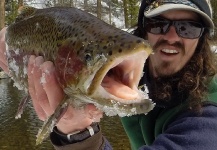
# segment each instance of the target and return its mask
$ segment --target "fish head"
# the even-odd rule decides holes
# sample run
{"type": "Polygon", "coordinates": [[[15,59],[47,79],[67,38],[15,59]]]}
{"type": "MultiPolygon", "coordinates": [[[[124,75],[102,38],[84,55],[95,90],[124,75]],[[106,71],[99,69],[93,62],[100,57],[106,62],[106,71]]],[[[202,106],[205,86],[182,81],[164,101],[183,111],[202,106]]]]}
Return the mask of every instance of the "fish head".
{"type": "Polygon", "coordinates": [[[143,68],[147,58],[152,51],[147,41],[121,30],[115,30],[116,32],[107,29],[97,32],[99,34],[89,40],[69,39],[62,44],[59,49],[57,58],[55,61],[56,68],[59,75],[59,80],[65,91],[70,97],[76,97],[79,99],[83,99],[87,102],[98,104],[105,106],[112,103],[124,104],[128,105],[136,103],[143,103],[145,99],[149,99],[147,93],[139,89],[138,86],[140,80],[143,74],[143,68]]]}

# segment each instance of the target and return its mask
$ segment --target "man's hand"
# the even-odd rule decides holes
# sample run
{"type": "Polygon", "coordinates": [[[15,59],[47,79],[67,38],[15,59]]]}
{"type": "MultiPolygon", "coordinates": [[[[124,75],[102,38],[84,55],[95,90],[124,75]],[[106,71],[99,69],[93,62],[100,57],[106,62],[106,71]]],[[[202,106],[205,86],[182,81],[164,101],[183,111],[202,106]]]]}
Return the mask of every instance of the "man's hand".
{"type": "MultiPolygon", "coordinates": [[[[55,72],[55,68],[53,63],[49,61],[44,62],[43,57],[30,56],[28,67],[28,87],[35,111],[38,115],[39,119],[43,121],[53,114],[56,108],[63,98],[64,97],[64,93],[58,82],[55,72]]],[[[102,112],[95,107],[95,106],[91,104],[87,104],[83,109],[79,109],[69,106],[66,112],[63,116],[59,121],[57,125],[58,130],[66,134],[80,130],[82,130],[89,126],[93,122],[99,122],[102,117],[102,112]]],[[[0,32],[0,67],[7,73],[9,73],[7,60],[5,55],[6,51],[5,37],[6,29],[7,28],[3,28],[0,32]]]]}
{"type": "MultiPolygon", "coordinates": [[[[39,56],[40,57],[31,56],[29,60],[28,70],[28,74],[29,92],[31,96],[33,103],[33,105],[38,116],[41,120],[45,120],[48,117],[53,114],[56,108],[64,96],[64,92],[63,91],[59,85],[55,72],[55,68],[52,62],[48,61],[44,63],[43,57],[39,56]]],[[[80,109],[69,106],[66,112],[62,118],[60,120],[57,125],[58,130],[66,134],[73,132],[82,130],[89,126],[92,122],[99,122],[102,117],[102,112],[95,107],[94,105],[90,104],[89,104],[84,107],[84,109],[80,109]]]]}
{"type": "Polygon", "coordinates": [[[0,67],[7,73],[9,73],[7,60],[6,57],[5,52],[6,54],[6,48],[5,39],[6,27],[4,28],[0,31],[0,67]]]}

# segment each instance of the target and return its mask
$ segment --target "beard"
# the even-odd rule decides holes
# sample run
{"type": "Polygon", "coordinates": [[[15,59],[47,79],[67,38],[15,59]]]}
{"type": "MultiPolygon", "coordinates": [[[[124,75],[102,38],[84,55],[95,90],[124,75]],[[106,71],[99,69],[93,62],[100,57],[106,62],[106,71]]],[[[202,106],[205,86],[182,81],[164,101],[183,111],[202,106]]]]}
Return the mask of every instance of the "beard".
{"type": "Polygon", "coordinates": [[[171,67],[171,63],[163,62],[165,63],[162,63],[158,66],[156,66],[153,68],[155,71],[157,75],[157,76],[162,77],[169,77],[173,75],[175,71],[176,73],[177,71],[173,68],[175,67],[171,67]]]}
{"type": "Polygon", "coordinates": [[[152,100],[160,107],[171,107],[177,105],[181,102],[185,101],[189,93],[184,89],[179,87],[179,85],[183,76],[179,71],[178,73],[171,75],[164,75],[160,77],[154,78],[154,79],[151,83],[150,91],[149,95],[152,100]]]}
{"type": "MultiPolygon", "coordinates": [[[[166,107],[172,107],[177,105],[183,102],[188,98],[190,91],[192,91],[195,87],[197,83],[195,81],[197,73],[201,68],[195,65],[195,60],[198,58],[194,55],[191,60],[179,71],[175,73],[174,72],[176,71],[172,70],[169,71],[165,69],[165,70],[159,69],[163,67],[162,66],[158,68],[154,68],[159,71],[157,72],[159,76],[151,80],[149,89],[150,93],[149,94],[150,98],[157,104],[157,106],[165,108],[166,107]]],[[[164,67],[168,67],[170,66],[166,63],[165,62],[164,67]]]]}
{"type": "MultiPolygon", "coordinates": [[[[174,74],[180,70],[182,66],[179,67],[179,64],[172,62],[164,61],[160,61],[159,63],[158,58],[160,56],[154,57],[156,56],[150,56],[151,62],[153,62],[154,65],[152,66],[153,68],[153,70],[156,74],[156,76],[165,77],[170,76],[174,74]],[[177,67],[178,65],[178,69],[177,67]]],[[[185,49],[183,43],[179,42],[174,42],[176,43],[171,44],[166,40],[160,39],[162,40],[157,41],[155,45],[153,47],[154,53],[158,49],[160,49],[160,47],[165,47],[170,46],[175,47],[181,51],[181,52],[178,53],[183,53],[184,56],[185,52],[185,49]]],[[[156,54],[152,54],[154,55],[156,54]]]]}

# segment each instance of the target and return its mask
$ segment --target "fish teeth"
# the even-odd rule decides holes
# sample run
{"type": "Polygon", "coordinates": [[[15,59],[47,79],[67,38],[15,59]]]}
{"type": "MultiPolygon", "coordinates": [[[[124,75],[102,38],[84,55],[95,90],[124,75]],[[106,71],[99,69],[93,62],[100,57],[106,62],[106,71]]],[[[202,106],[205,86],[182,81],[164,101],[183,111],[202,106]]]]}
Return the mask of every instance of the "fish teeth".
{"type": "Polygon", "coordinates": [[[161,50],[166,53],[175,54],[179,52],[176,50],[164,49],[161,50]]]}

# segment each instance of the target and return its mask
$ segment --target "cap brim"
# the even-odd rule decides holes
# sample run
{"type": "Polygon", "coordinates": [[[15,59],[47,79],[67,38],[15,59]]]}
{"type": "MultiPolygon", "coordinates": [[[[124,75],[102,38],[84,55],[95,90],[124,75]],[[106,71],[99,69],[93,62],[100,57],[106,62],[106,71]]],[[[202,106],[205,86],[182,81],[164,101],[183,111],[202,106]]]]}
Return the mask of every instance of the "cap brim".
{"type": "Polygon", "coordinates": [[[144,16],[148,18],[154,17],[159,15],[165,12],[167,12],[173,10],[187,10],[192,11],[198,13],[201,17],[201,18],[207,27],[210,28],[214,29],[214,24],[210,17],[208,15],[201,11],[197,9],[190,6],[189,6],[182,4],[166,4],[162,5],[154,9],[147,11],[144,12],[144,16]]]}

